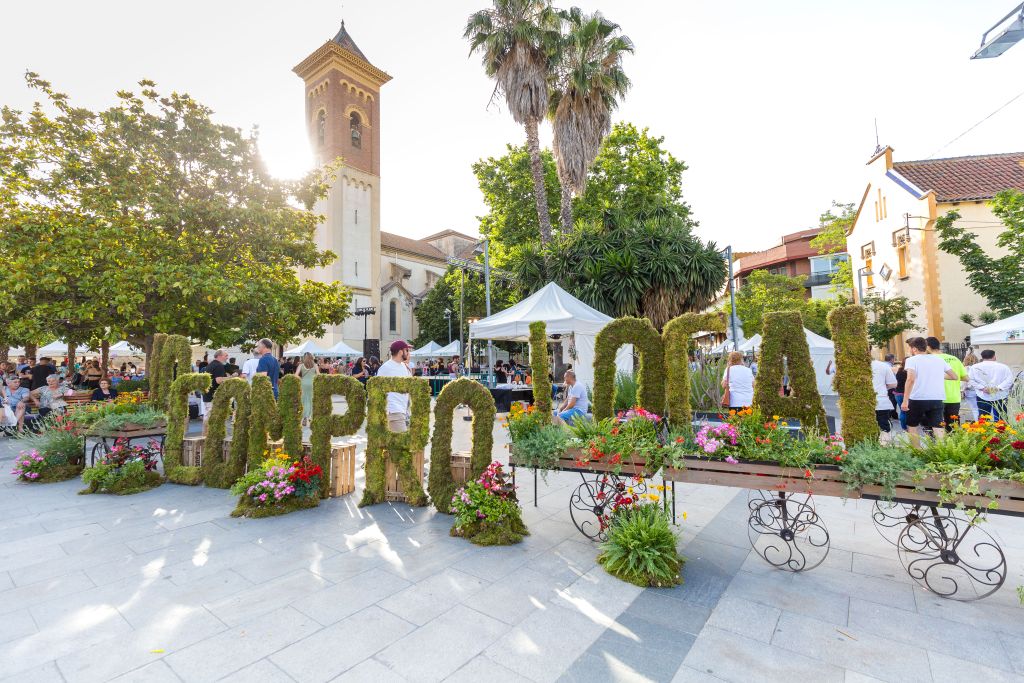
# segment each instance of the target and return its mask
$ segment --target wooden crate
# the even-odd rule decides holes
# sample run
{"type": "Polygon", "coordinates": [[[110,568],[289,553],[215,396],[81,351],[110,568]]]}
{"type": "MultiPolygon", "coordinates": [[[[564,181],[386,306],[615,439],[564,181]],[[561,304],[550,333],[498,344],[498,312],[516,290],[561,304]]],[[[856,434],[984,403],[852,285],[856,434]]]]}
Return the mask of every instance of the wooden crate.
{"type": "Polygon", "coordinates": [[[772,463],[744,462],[733,464],[722,461],[694,457],[685,459],[686,467],[681,469],[666,467],[664,474],[665,480],[763,490],[769,490],[852,498],[861,498],[860,491],[847,489],[838,467],[827,465],[818,465],[811,469],[811,477],[807,477],[805,469],[780,466],[772,463]]]}
{"type": "Polygon", "coordinates": [[[355,489],[355,476],[356,446],[352,444],[333,444],[331,451],[329,480],[331,497],[336,497],[352,493],[355,489]]]}
{"type": "Polygon", "coordinates": [[[457,486],[468,482],[471,465],[471,451],[461,451],[452,453],[451,458],[451,466],[450,464],[452,479],[457,486]]]}
{"type": "MultiPolygon", "coordinates": [[[[397,502],[407,502],[408,498],[403,491],[399,482],[397,469],[388,457],[386,463],[385,486],[385,500],[397,502]]],[[[421,451],[413,453],[413,465],[418,479],[422,484],[424,472],[424,452],[421,451]]],[[[388,456],[385,450],[384,455],[388,456]]]]}
{"type": "Polygon", "coordinates": [[[189,466],[200,467],[202,463],[202,454],[205,443],[205,437],[201,436],[186,436],[183,441],[182,460],[182,465],[189,466]]]}

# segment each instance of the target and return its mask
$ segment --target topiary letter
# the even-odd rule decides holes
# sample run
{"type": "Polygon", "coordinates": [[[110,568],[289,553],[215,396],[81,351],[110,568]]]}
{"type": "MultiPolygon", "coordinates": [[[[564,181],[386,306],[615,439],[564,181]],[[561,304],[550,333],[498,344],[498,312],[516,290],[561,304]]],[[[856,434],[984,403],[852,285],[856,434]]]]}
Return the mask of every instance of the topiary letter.
{"type": "Polygon", "coordinates": [[[837,308],[830,312],[827,319],[835,345],[836,371],[833,383],[838,394],[843,437],[847,448],[861,441],[878,438],[879,429],[875,414],[876,398],[873,387],[873,380],[865,310],[857,304],[837,308]]]}
{"type": "Polygon", "coordinates": [[[667,386],[666,403],[670,420],[674,426],[687,428],[692,423],[692,413],[690,395],[689,345],[693,334],[700,331],[725,332],[725,323],[720,314],[714,313],[699,314],[695,313],[686,313],[670,321],[664,326],[662,335],[664,346],[667,386]]]}
{"type": "Polygon", "coordinates": [[[188,338],[180,335],[168,335],[164,341],[160,355],[159,385],[159,400],[158,407],[166,410],[168,402],[170,386],[177,374],[186,374],[191,372],[192,351],[188,338]]]}
{"type": "Polygon", "coordinates": [[[534,403],[537,412],[541,415],[544,422],[549,423],[552,417],[552,393],[547,347],[546,324],[542,321],[536,321],[529,324],[530,336],[530,362],[532,375],[534,403]]]}
{"type": "MultiPolygon", "coordinates": [[[[472,431],[472,453],[468,482],[477,479],[489,465],[492,459],[494,417],[496,412],[494,398],[483,385],[467,378],[460,378],[444,386],[435,403],[434,412],[435,423],[431,443],[431,465],[429,473],[428,489],[434,506],[441,512],[449,513],[452,498],[456,487],[451,475],[452,436],[454,411],[458,405],[466,404],[473,410],[472,431]]],[[[550,401],[550,389],[548,395],[550,401]]]]}
{"type": "Polygon", "coordinates": [[[150,352],[146,358],[147,364],[146,371],[149,387],[149,401],[154,407],[161,408],[163,407],[162,397],[160,392],[161,388],[161,377],[163,369],[162,364],[162,351],[168,335],[161,333],[155,333],[150,348],[150,352]]]}
{"type": "Polygon", "coordinates": [[[369,378],[367,385],[368,411],[367,428],[367,447],[364,466],[366,477],[364,495],[359,506],[370,505],[385,501],[385,484],[386,462],[389,458],[397,469],[400,483],[410,505],[417,506],[427,505],[427,498],[413,465],[412,458],[413,453],[424,449],[429,437],[430,383],[423,378],[378,376],[369,378]],[[411,423],[408,432],[392,432],[388,427],[386,407],[386,397],[389,392],[410,394],[411,400],[411,423]]]}
{"type": "Polygon", "coordinates": [[[203,479],[207,486],[222,488],[228,488],[244,473],[247,459],[247,440],[250,409],[250,387],[246,380],[239,378],[231,378],[222,383],[215,393],[208,422],[208,432],[204,447],[204,454],[201,467],[203,479]],[[231,412],[231,400],[235,399],[234,425],[229,459],[225,464],[223,458],[223,447],[227,420],[231,412]]]}
{"type": "MultiPolygon", "coordinates": [[[[321,466],[325,474],[322,478],[321,496],[326,497],[329,492],[328,476],[332,436],[344,436],[355,434],[362,425],[366,414],[366,392],[361,383],[354,378],[346,375],[336,375],[318,374],[313,381],[313,395],[311,435],[311,456],[315,463],[321,466]],[[333,398],[336,394],[344,396],[348,407],[346,413],[339,415],[333,414],[333,398]]],[[[285,387],[281,386],[280,391],[283,399],[285,387]]],[[[288,445],[288,437],[286,433],[285,438],[286,449],[288,445]]]]}
{"type": "Polygon", "coordinates": [[[273,439],[283,439],[285,452],[289,454],[298,454],[302,452],[302,426],[301,379],[292,373],[281,378],[279,382],[279,395],[277,403],[277,418],[274,422],[274,430],[270,433],[273,439]]]}
{"type": "Polygon", "coordinates": [[[596,420],[612,417],[615,391],[616,357],[619,348],[625,344],[633,344],[640,356],[638,376],[638,401],[642,407],[659,415],[663,415],[665,406],[665,365],[664,342],[648,318],[623,317],[613,321],[600,330],[596,338],[594,364],[595,383],[593,389],[593,415],[596,420]]]}
{"type": "MultiPolygon", "coordinates": [[[[250,407],[247,444],[248,462],[247,469],[256,469],[264,459],[267,447],[268,437],[272,438],[281,432],[280,417],[277,404],[274,398],[272,384],[268,376],[258,375],[253,378],[250,390],[250,407]]],[[[300,450],[292,451],[284,450],[291,459],[298,459],[301,455],[301,443],[300,450]]]]}
{"type": "Polygon", "coordinates": [[[171,385],[168,396],[168,413],[163,458],[164,469],[169,482],[194,485],[199,481],[199,467],[182,466],[183,442],[189,417],[188,404],[188,395],[196,390],[205,391],[210,387],[211,375],[204,373],[181,374],[171,385]]]}
{"type": "Polygon", "coordinates": [[[754,404],[764,415],[799,419],[805,432],[816,430],[827,430],[827,422],[821,398],[817,388],[816,378],[800,314],[794,311],[765,313],[763,324],[763,335],[758,376],[755,383],[754,404]],[[791,396],[780,396],[784,373],[783,360],[785,356],[791,396]]]}

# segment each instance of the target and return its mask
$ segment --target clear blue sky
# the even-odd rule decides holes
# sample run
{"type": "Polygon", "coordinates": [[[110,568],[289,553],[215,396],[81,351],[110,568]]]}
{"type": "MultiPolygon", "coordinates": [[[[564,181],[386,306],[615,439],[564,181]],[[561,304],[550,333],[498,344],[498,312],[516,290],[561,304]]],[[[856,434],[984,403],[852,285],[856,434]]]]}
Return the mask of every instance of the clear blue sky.
{"type": "MultiPolygon", "coordinates": [[[[1011,8],[1015,0],[922,0],[677,2],[642,0],[585,0],[574,4],[603,11],[635,41],[637,50],[626,65],[634,85],[617,117],[650,127],[687,166],[684,191],[706,236],[742,249],[770,246],[783,233],[811,226],[833,198],[855,202],[863,192],[863,165],[875,147],[873,120],[877,115],[882,143],[894,146],[898,161],[925,157],[1024,89],[1024,45],[995,60],[969,61],[983,31],[1011,8]]],[[[84,106],[99,108],[112,103],[114,91],[147,77],[166,90],[187,91],[216,110],[220,121],[246,128],[259,125],[262,149],[273,172],[294,177],[311,163],[303,125],[303,88],[291,68],[336,31],[343,13],[353,38],[371,61],[394,77],[382,95],[382,228],[416,237],[448,227],[474,233],[483,206],[469,164],[525,137],[500,106],[487,107],[491,86],[460,36],[465,19],[483,0],[368,0],[280,2],[222,2],[179,0],[173,3],[111,2],[14,3],[4,8],[5,37],[0,44],[0,103],[26,108],[33,98],[22,83],[25,69],[36,70],[84,106]]],[[[1024,150],[1023,97],[938,156],[1024,150]]]]}

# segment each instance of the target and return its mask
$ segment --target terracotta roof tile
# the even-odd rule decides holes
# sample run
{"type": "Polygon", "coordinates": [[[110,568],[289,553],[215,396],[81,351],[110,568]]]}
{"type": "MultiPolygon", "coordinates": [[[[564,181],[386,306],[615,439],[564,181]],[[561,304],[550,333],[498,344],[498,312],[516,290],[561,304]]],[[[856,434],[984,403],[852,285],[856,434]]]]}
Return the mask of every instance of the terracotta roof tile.
{"type": "Polygon", "coordinates": [[[1001,154],[970,156],[918,161],[896,162],[892,168],[924,191],[934,190],[938,202],[965,201],[991,199],[1000,191],[1012,188],[1024,190],[1024,152],[1001,154]]]}
{"type": "Polygon", "coordinates": [[[444,261],[448,260],[446,255],[432,245],[422,240],[418,240],[387,232],[381,231],[380,234],[382,249],[391,249],[403,251],[419,255],[424,257],[444,261]]]}

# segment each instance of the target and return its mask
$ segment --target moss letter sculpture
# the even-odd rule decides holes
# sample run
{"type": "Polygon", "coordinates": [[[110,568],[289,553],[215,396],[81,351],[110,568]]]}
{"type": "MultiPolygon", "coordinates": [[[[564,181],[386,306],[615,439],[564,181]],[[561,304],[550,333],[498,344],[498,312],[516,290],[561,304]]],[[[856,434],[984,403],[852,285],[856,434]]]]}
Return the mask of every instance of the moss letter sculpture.
{"type": "Polygon", "coordinates": [[[170,386],[178,374],[187,374],[191,372],[192,350],[188,338],[180,335],[168,335],[164,341],[159,359],[160,370],[158,375],[159,381],[159,400],[158,407],[167,410],[170,386]]]}
{"type": "Polygon", "coordinates": [[[299,454],[302,450],[302,426],[301,379],[292,373],[281,378],[279,382],[279,396],[277,402],[277,419],[274,423],[274,429],[271,433],[271,439],[283,439],[285,452],[289,454],[299,454]]]}
{"type": "Polygon", "coordinates": [[[161,333],[154,334],[149,353],[146,359],[147,362],[146,373],[149,385],[149,401],[154,407],[163,408],[163,403],[160,391],[161,387],[162,361],[162,351],[168,335],[161,333]]]}
{"type": "MultiPolygon", "coordinates": [[[[272,384],[268,376],[258,375],[253,378],[250,390],[250,412],[248,428],[247,448],[248,456],[248,469],[256,469],[265,458],[268,440],[281,432],[280,419],[278,412],[278,407],[274,398],[272,384]]],[[[299,458],[301,454],[301,443],[298,451],[285,451],[292,459],[299,458]]]]}
{"type": "Polygon", "coordinates": [[[692,334],[701,331],[725,332],[724,319],[717,313],[698,314],[694,313],[686,313],[670,321],[664,326],[662,335],[664,346],[667,386],[666,404],[671,423],[678,427],[688,427],[692,420],[692,413],[690,397],[691,386],[689,364],[689,346],[692,334]]]}
{"type": "Polygon", "coordinates": [[[595,343],[593,403],[593,415],[596,420],[612,417],[615,391],[616,357],[619,348],[625,344],[633,344],[640,356],[638,379],[638,401],[644,409],[663,416],[665,405],[665,364],[664,341],[647,318],[624,317],[612,321],[598,333],[595,343]]]}
{"type": "Polygon", "coordinates": [[[364,466],[366,478],[364,495],[359,505],[364,506],[385,501],[386,460],[390,459],[397,469],[400,483],[410,505],[422,506],[427,504],[427,497],[413,465],[412,457],[413,453],[424,449],[429,438],[430,388],[429,382],[421,377],[371,377],[367,383],[367,448],[364,466]],[[408,431],[400,433],[389,430],[386,408],[386,397],[389,392],[410,394],[411,400],[411,423],[408,431]]]}
{"type": "Polygon", "coordinates": [[[836,370],[834,386],[838,393],[843,438],[848,447],[865,440],[878,438],[879,430],[875,415],[876,396],[873,389],[870,348],[867,336],[867,323],[864,309],[858,305],[850,305],[834,309],[828,314],[828,321],[835,346],[836,370]]]}
{"type": "Polygon", "coordinates": [[[816,378],[800,314],[794,311],[765,313],[758,377],[755,383],[754,404],[765,415],[799,419],[805,432],[817,431],[823,433],[827,431],[827,422],[821,398],[817,388],[816,378]],[[784,373],[783,360],[785,356],[791,393],[789,397],[780,395],[784,373]]]}
{"type": "Polygon", "coordinates": [[[250,411],[250,387],[246,380],[239,378],[231,378],[222,383],[215,393],[208,422],[208,430],[201,467],[205,485],[220,488],[228,488],[244,473],[247,459],[248,426],[250,411]],[[229,458],[225,463],[222,456],[227,420],[231,413],[231,400],[236,402],[234,424],[229,458]]]}
{"type": "MultiPolygon", "coordinates": [[[[321,497],[326,497],[329,492],[328,472],[330,463],[332,436],[348,436],[356,433],[362,425],[366,414],[366,392],[359,381],[347,375],[335,375],[319,374],[313,380],[313,402],[311,436],[312,459],[323,468],[325,475],[322,479],[321,497]],[[333,414],[333,398],[336,395],[344,396],[348,407],[346,413],[339,415],[333,414]]],[[[289,437],[286,432],[284,439],[287,450],[289,437]]],[[[283,401],[284,388],[280,388],[283,401]]]]}
{"type": "Polygon", "coordinates": [[[496,409],[493,397],[483,385],[467,378],[460,378],[444,386],[435,403],[434,414],[435,423],[431,440],[431,464],[429,474],[428,490],[434,506],[441,512],[448,513],[456,486],[452,478],[450,465],[452,449],[453,416],[457,405],[467,405],[473,410],[472,431],[472,453],[468,481],[478,478],[492,461],[494,416],[496,409]]]}
{"type": "Polygon", "coordinates": [[[534,406],[545,422],[550,422],[552,418],[552,392],[547,347],[546,324],[542,321],[535,321],[529,325],[530,333],[530,361],[533,386],[534,406]]]}
{"type": "Polygon", "coordinates": [[[200,468],[182,465],[183,443],[188,421],[188,395],[194,391],[205,391],[210,387],[211,375],[204,373],[181,374],[171,385],[168,398],[167,424],[163,457],[164,470],[169,481],[182,484],[191,485],[198,483],[200,468]]]}

